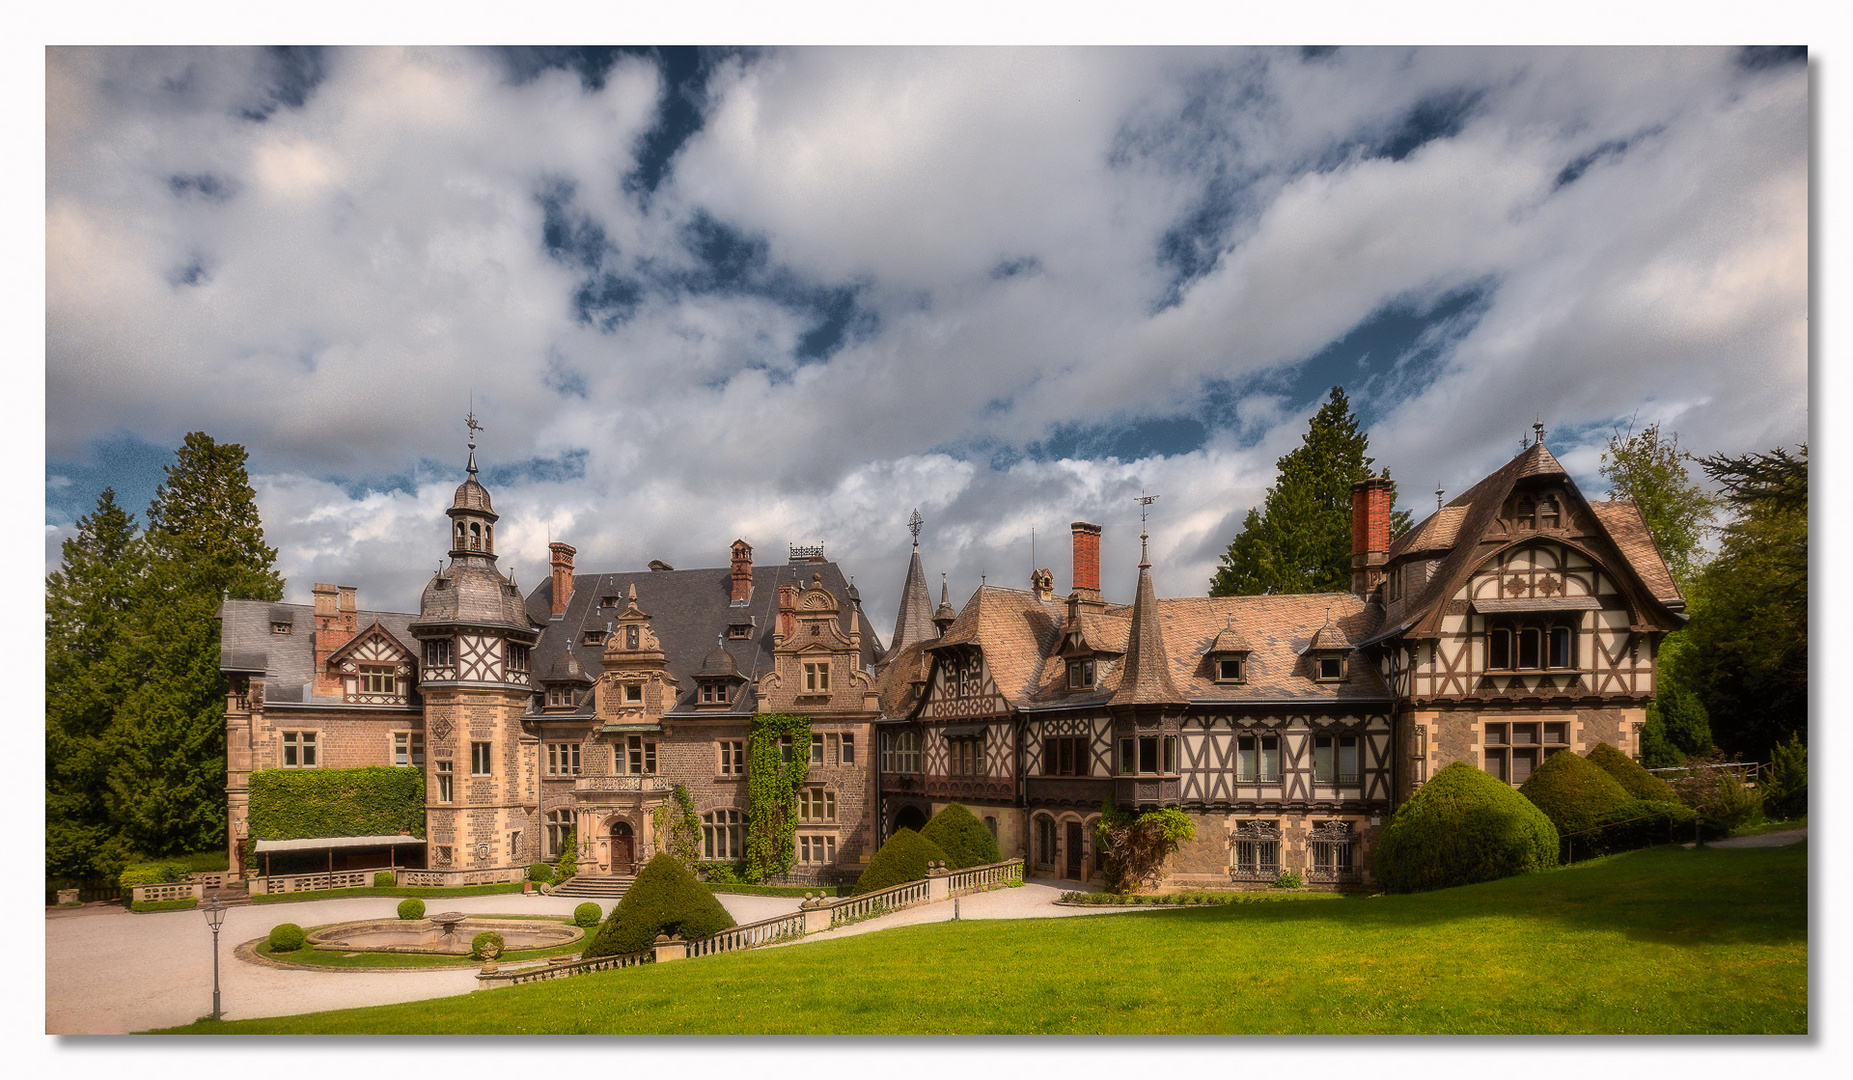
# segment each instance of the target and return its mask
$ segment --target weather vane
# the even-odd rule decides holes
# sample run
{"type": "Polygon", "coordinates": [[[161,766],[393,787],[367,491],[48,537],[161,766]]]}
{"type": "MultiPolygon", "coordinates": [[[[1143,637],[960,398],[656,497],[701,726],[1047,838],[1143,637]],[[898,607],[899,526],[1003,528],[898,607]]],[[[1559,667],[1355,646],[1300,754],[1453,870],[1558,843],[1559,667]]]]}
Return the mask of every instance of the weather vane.
{"type": "Polygon", "coordinates": [[[913,512],[908,522],[908,525],[912,534],[914,547],[918,548],[918,539],[923,521],[916,508],[913,512]]]}
{"type": "Polygon", "coordinates": [[[1146,548],[1148,533],[1146,529],[1146,519],[1149,505],[1158,499],[1157,495],[1145,495],[1142,489],[1142,495],[1134,500],[1141,504],[1141,566],[1149,565],[1149,560],[1146,548]]]}

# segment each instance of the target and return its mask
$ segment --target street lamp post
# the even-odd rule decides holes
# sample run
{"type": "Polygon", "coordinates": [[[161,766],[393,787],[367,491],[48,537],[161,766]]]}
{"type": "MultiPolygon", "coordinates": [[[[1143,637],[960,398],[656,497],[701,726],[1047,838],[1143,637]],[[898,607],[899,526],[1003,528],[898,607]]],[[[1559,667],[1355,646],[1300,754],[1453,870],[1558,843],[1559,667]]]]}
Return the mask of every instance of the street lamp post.
{"type": "Polygon", "coordinates": [[[206,918],[213,935],[213,999],[212,1018],[215,1022],[221,1019],[218,936],[225,917],[226,907],[219,900],[215,893],[207,898],[207,902],[203,909],[206,918]]]}

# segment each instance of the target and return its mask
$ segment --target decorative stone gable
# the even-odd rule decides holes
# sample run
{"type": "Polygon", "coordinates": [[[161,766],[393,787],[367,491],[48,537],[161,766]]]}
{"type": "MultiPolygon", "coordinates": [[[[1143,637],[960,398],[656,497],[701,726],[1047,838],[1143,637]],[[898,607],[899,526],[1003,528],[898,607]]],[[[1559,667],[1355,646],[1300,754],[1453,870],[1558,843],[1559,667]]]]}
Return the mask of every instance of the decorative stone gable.
{"type": "Polygon", "coordinates": [[[631,585],[626,606],[618,615],[601,657],[602,673],[596,685],[596,712],[604,723],[654,723],[672,707],[678,692],[679,682],[667,671],[667,659],[660,642],[650,627],[651,616],[638,605],[636,587],[631,585]]]}
{"type": "Polygon", "coordinates": [[[786,711],[808,713],[876,709],[874,678],[859,665],[860,633],[842,631],[840,602],[822,585],[821,575],[813,574],[810,586],[782,603],[781,621],[789,629],[775,641],[773,670],[759,680],[759,695],[762,711],[786,711]]]}

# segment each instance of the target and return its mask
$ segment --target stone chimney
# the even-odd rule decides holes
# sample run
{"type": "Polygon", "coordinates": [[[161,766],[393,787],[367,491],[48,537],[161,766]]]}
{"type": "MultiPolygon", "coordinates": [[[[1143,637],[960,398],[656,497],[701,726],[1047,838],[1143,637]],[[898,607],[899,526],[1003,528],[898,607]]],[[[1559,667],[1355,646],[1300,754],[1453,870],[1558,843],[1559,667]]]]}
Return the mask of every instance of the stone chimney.
{"type": "Polygon", "coordinates": [[[731,604],[745,604],[750,600],[752,589],[752,548],[742,539],[736,539],[731,546],[731,604]]]}
{"type": "Polygon", "coordinates": [[[1100,592],[1100,550],[1101,526],[1082,521],[1071,522],[1073,541],[1073,588],[1071,599],[1077,601],[1080,607],[1101,611],[1106,606],[1100,592]]]}
{"type": "Polygon", "coordinates": [[[341,628],[351,633],[357,632],[357,587],[341,585],[338,589],[338,618],[341,628]]]}
{"type": "Polygon", "coordinates": [[[1393,482],[1386,478],[1371,478],[1354,484],[1351,491],[1352,592],[1362,599],[1369,600],[1384,580],[1390,536],[1390,518],[1395,496],[1393,482]]]}
{"type": "Polygon", "coordinates": [[[572,597],[575,548],[563,542],[553,542],[548,546],[551,554],[552,588],[551,618],[562,618],[572,597]]]}
{"type": "Polygon", "coordinates": [[[778,589],[778,622],[775,632],[774,646],[795,635],[797,599],[800,591],[796,584],[781,584],[778,589]]]}

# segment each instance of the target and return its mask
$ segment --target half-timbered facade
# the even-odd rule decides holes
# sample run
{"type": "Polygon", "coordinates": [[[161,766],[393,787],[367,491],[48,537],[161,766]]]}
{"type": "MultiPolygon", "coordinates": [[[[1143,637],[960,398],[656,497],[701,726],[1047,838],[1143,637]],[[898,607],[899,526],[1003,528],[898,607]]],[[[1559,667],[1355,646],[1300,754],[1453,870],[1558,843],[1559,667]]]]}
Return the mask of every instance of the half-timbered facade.
{"type": "Polygon", "coordinates": [[[1388,531],[1394,491],[1387,479],[1366,480],[1353,492],[1354,589],[1344,594],[1159,599],[1142,559],[1132,606],[1109,605],[1099,597],[1097,525],[1075,522],[1075,587],[1064,603],[1050,595],[1048,571],[1037,571],[1029,591],[983,586],[939,638],[900,652],[883,676],[880,775],[884,830],[919,824],[948,801],[961,801],[993,824],[1005,852],[1024,856],[1032,873],[1081,881],[1098,880],[1093,828],[1108,800],[1123,808],[1178,807],[1192,817],[1197,835],[1166,866],[1168,885],[1263,885],[1291,870],[1313,887],[1367,886],[1377,834],[1390,813],[1438,767],[1463,760],[1517,786],[1549,752],[1586,752],[1601,741],[1636,754],[1660,637],[1680,624],[1681,599],[1634,505],[1588,502],[1543,445],[1541,433],[1524,453],[1392,543],[1388,531]]]}

